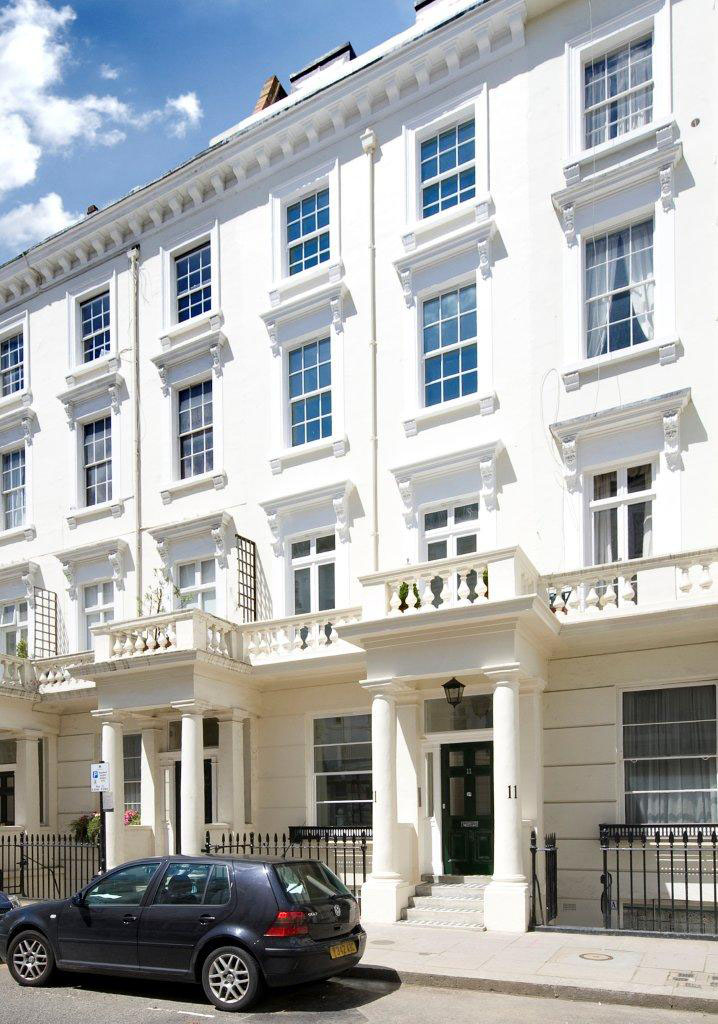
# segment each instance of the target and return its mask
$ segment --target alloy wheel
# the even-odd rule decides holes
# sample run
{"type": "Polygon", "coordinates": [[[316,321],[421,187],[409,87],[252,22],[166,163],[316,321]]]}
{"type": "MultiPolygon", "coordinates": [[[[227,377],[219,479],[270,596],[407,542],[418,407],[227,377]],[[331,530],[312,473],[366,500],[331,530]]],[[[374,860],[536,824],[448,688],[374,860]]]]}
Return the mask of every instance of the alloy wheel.
{"type": "Polygon", "coordinates": [[[250,982],[250,974],[242,957],[237,954],[220,954],[211,965],[207,980],[209,987],[216,998],[228,1004],[236,1003],[243,999],[247,992],[250,982]]]}
{"type": "Polygon", "coordinates": [[[47,950],[39,939],[29,938],[19,941],[13,952],[13,966],[19,977],[26,981],[34,981],[40,978],[46,969],[48,962],[47,950]]]}

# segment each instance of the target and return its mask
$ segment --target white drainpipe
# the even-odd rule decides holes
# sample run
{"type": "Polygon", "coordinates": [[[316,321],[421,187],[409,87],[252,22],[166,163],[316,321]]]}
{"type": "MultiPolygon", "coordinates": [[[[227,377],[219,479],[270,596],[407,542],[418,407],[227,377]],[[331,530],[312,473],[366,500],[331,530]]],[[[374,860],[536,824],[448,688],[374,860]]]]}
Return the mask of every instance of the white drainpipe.
{"type": "Polygon", "coordinates": [[[377,353],[376,320],[376,257],[375,234],[375,163],[374,158],[377,145],[376,136],[372,128],[367,128],[361,137],[363,151],[368,156],[369,178],[368,192],[369,208],[369,291],[371,370],[370,392],[371,396],[371,513],[372,567],[375,572],[379,570],[378,474],[378,424],[377,401],[377,353]]]}
{"type": "Polygon", "coordinates": [[[127,253],[130,265],[130,343],[133,361],[133,406],[134,440],[133,478],[135,519],[134,554],[136,589],[136,614],[141,614],[143,591],[142,556],[141,444],[140,380],[139,337],[139,246],[133,246],[127,253]]]}

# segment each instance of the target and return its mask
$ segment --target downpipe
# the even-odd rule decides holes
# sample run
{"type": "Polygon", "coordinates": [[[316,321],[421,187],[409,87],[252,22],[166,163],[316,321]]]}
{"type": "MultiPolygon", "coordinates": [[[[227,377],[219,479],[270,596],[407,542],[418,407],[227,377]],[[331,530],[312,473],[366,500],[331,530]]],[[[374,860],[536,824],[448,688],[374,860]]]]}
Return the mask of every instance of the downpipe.
{"type": "Polygon", "coordinates": [[[371,450],[371,499],[370,504],[371,514],[370,527],[372,558],[372,568],[375,573],[379,568],[378,476],[378,425],[377,370],[376,303],[376,255],[375,232],[375,156],[377,145],[375,132],[371,128],[367,128],[361,137],[362,148],[368,159],[368,232],[369,236],[368,257],[369,283],[369,313],[371,368],[370,374],[371,428],[370,446],[371,450]]]}

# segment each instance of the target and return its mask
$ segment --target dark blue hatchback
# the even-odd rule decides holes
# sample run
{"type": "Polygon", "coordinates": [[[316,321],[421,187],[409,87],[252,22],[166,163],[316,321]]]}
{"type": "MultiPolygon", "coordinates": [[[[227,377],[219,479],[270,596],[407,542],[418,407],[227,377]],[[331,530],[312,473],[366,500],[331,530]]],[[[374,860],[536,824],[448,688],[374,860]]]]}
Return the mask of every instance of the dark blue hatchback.
{"type": "Polygon", "coordinates": [[[55,969],[90,972],[201,983],[208,998],[223,1011],[245,1010],[256,1000],[264,984],[274,987],[331,977],[360,962],[367,938],[360,924],[358,902],[335,874],[317,860],[258,859],[173,856],[132,861],[101,876],[69,900],[48,902],[11,910],[0,918],[0,958],[5,959],[13,978],[23,986],[46,985],[55,969]]]}

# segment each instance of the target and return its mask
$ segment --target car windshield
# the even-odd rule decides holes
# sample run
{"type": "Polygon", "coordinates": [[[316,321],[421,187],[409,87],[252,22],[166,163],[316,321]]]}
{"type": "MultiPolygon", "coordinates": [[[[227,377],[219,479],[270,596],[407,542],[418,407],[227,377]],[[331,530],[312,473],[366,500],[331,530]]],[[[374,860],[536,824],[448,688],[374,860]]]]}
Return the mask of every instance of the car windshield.
{"type": "Polygon", "coordinates": [[[316,862],[300,862],[274,865],[283,889],[291,900],[296,903],[315,903],[341,896],[351,895],[347,888],[334,873],[323,864],[316,862]]]}

